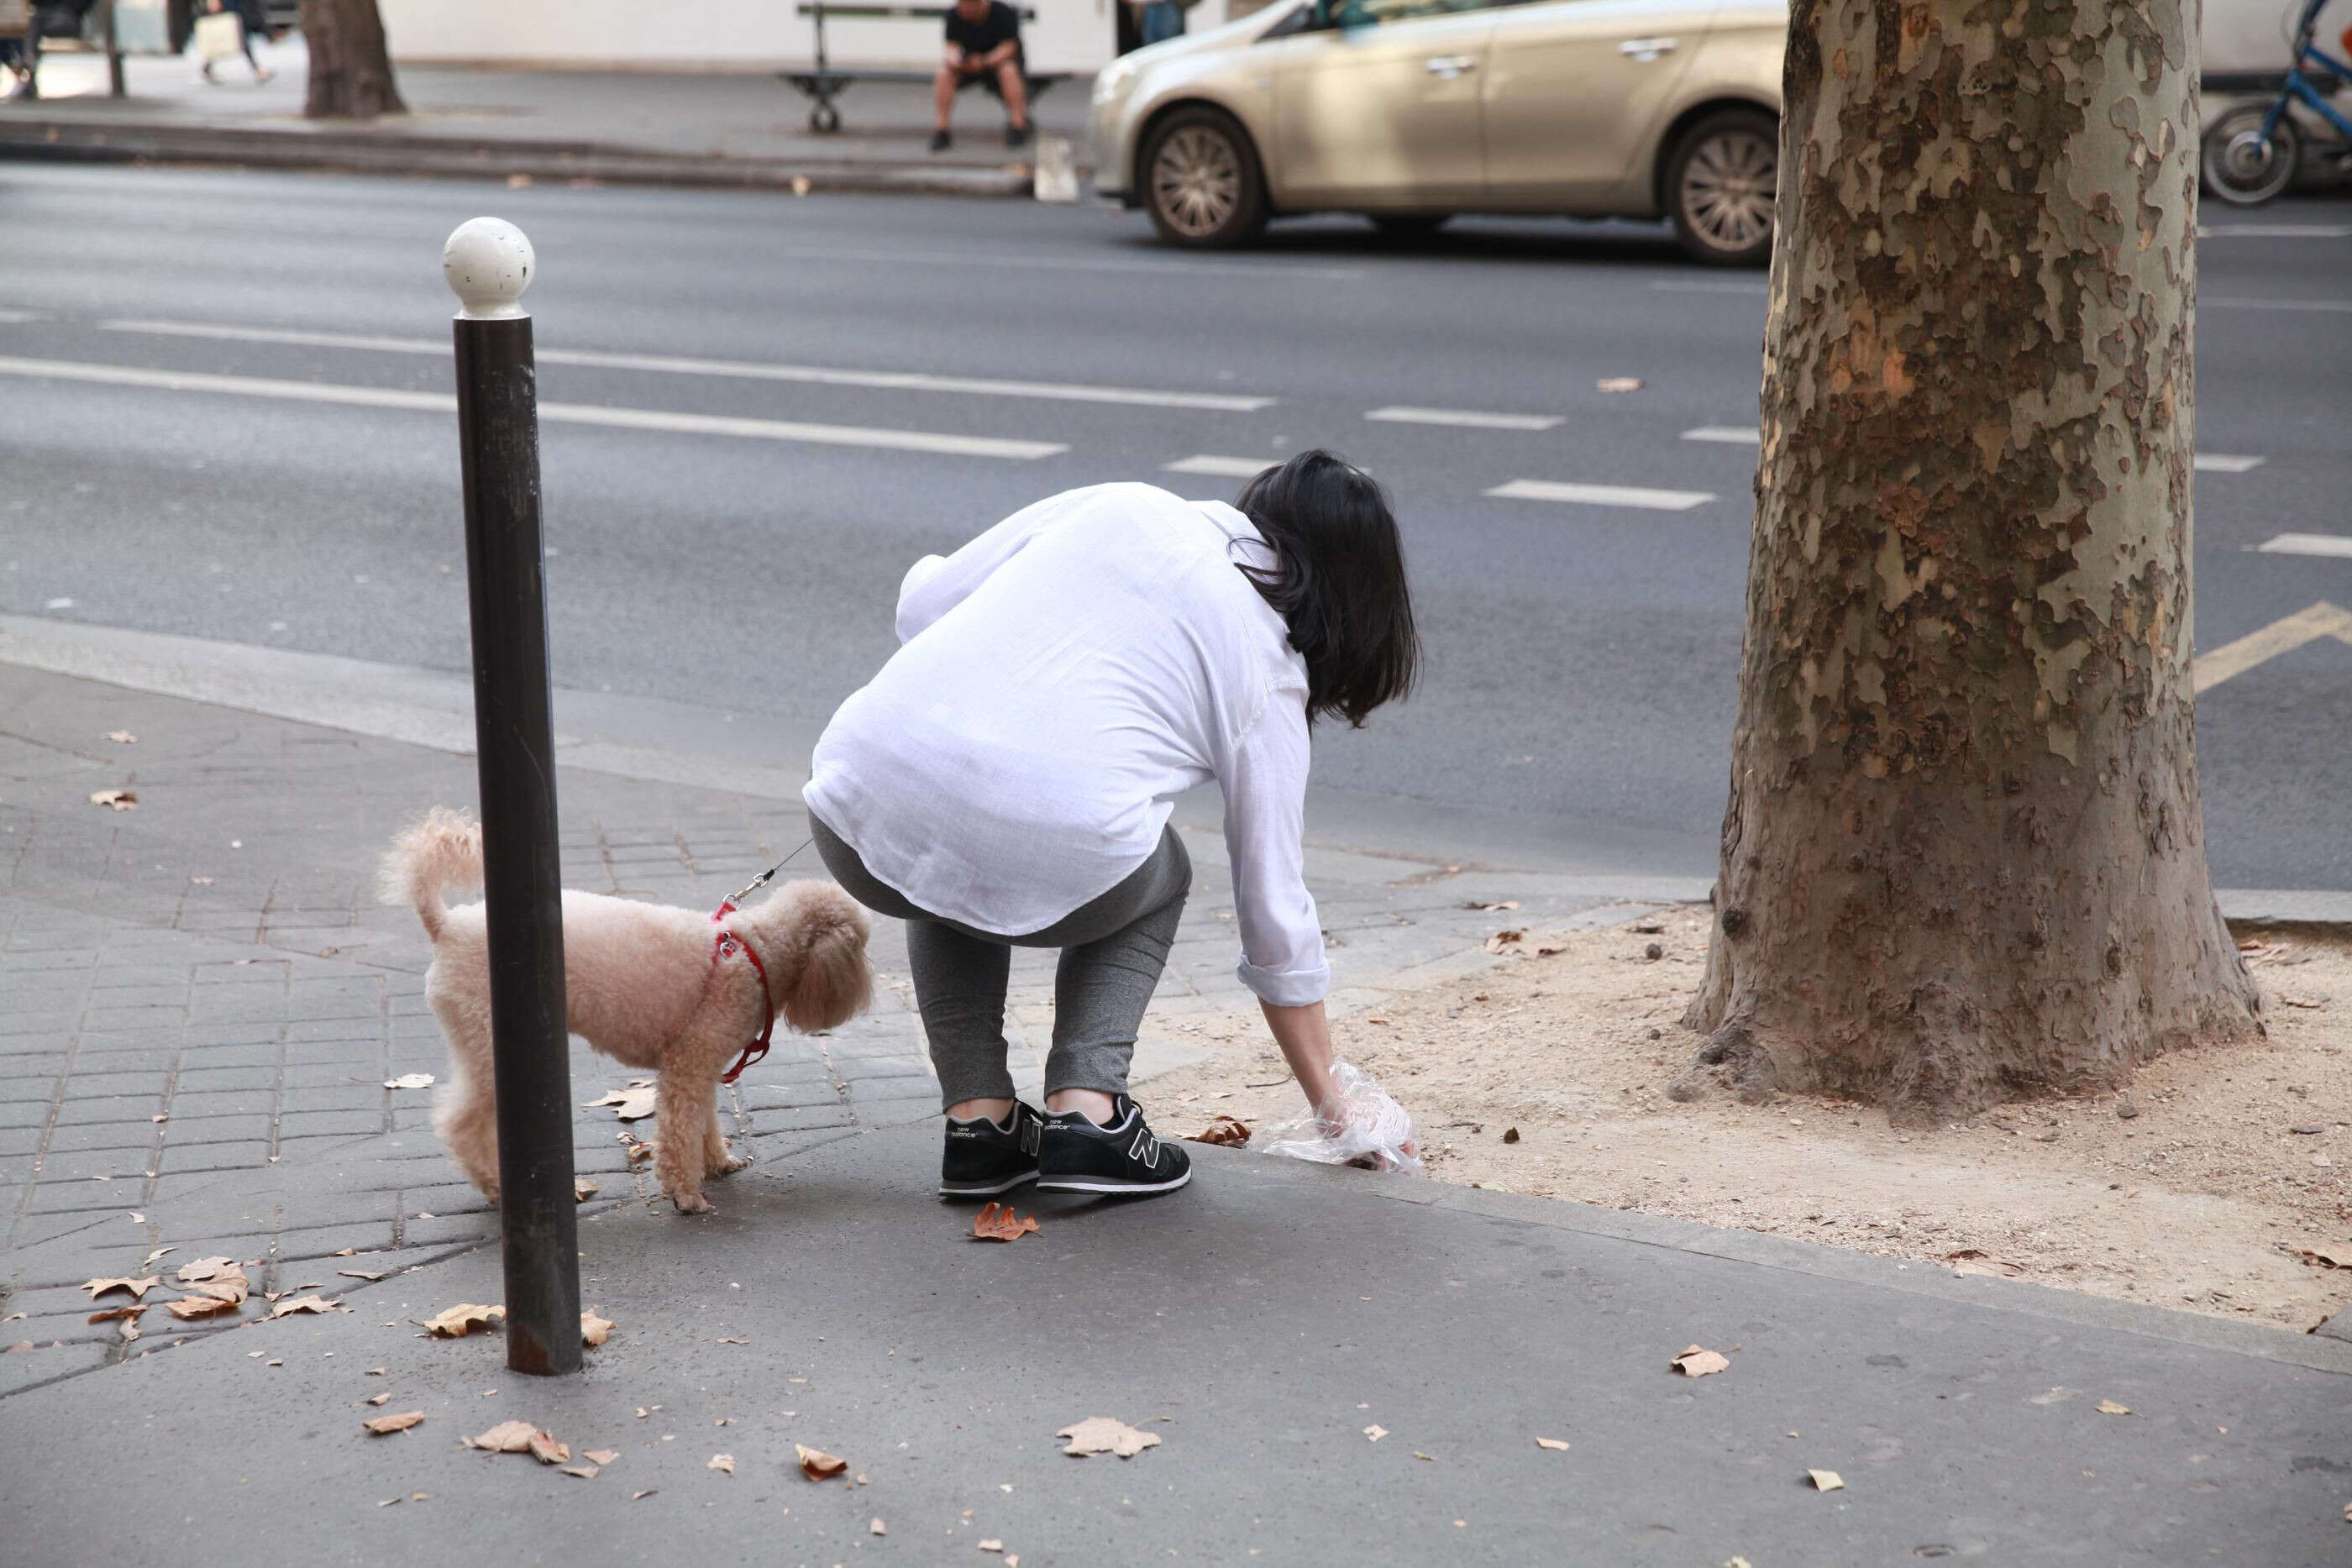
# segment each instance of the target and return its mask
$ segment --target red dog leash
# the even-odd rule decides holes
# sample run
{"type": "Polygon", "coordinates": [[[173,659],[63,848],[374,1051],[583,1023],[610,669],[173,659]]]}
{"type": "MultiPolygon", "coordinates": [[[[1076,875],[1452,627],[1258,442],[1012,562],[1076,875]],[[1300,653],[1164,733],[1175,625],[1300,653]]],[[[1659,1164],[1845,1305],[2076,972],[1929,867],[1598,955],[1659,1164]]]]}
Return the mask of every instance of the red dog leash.
{"type": "Polygon", "coordinates": [[[764,965],[751,943],[722,925],[727,916],[739,911],[739,901],[767,883],[812,841],[807,841],[722,903],[710,917],[714,925],[719,925],[710,962],[710,972],[715,975],[719,961],[740,950],[749,960],[759,980],[764,1017],[759,1035],[743,1048],[733,1066],[722,1076],[721,1082],[734,1083],[747,1067],[763,1058],[770,1050],[774,1024],[774,1004],[768,987],[764,965]]]}

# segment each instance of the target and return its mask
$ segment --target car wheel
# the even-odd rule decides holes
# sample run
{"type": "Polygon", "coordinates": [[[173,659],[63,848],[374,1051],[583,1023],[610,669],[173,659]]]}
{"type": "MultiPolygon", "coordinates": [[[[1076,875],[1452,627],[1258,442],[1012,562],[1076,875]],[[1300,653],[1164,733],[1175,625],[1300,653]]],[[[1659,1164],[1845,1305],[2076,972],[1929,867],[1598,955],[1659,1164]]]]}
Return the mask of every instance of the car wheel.
{"type": "Polygon", "coordinates": [[[1263,177],[1248,135],[1234,119],[1213,109],[1202,107],[1181,110],[1154,129],[1139,162],[1145,204],[1162,240],[1191,247],[1222,247],[1247,243],[1263,232],[1268,214],[1263,177]]]}
{"type": "Polygon", "coordinates": [[[1418,238],[1434,235],[1445,226],[1450,220],[1450,214],[1364,214],[1381,234],[1399,238],[1418,238]]]}
{"type": "Polygon", "coordinates": [[[2284,192],[2294,181],[2300,158],[2299,139],[2292,120],[2283,114],[2266,139],[2262,128],[2270,112],[2266,106],[2250,105],[2231,111],[2219,120],[2202,138],[2201,164],[2206,188],[2220,199],[2237,205],[2253,205],[2267,202],[2284,192]]]}
{"type": "Polygon", "coordinates": [[[1717,266],[1756,266],[1768,262],[1772,242],[1777,186],[1778,126],[1771,115],[1733,109],[1708,115],[1691,127],[1671,152],[1664,186],[1665,202],[1681,246],[1696,260],[1717,266]]]}

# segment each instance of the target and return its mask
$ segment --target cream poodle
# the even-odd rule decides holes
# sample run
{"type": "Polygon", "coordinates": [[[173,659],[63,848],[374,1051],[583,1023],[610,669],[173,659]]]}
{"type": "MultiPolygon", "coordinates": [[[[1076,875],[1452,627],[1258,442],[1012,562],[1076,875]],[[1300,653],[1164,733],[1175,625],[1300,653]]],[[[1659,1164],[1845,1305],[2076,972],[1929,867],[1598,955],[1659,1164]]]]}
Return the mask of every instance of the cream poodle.
{"type": "MultiPolygon", "coordinates": [[[[786,884],[723,923],[742,948],[719,951],[722,929],[705,913],[570,890],[562,892],[567,1020],[602,1055],[657,1073],[660,1131],[654,1166],[662,1190],[683,1213],[708,1212],[701,1180],[740,1169],[720,1131],[715,1101],[721,1074],[775,1013],[803,1033],[838,1026],[862,1010],[870,999],[871,976],[866,954],[870,924],[863,909],[833,883],[804,881],[786,884]]],[[[446,906],[443,890],[480,885],[480,828],[463,813],[437,809],[397,838],[383,862],[382,893],[388,904],[413,904],[436,952],[425,979],[426,996],[451,1049],[452,1081],[436,1090],[435,1128],[475,1185],[495,1202],[499,1189],[485,905],[446,906]]]]}

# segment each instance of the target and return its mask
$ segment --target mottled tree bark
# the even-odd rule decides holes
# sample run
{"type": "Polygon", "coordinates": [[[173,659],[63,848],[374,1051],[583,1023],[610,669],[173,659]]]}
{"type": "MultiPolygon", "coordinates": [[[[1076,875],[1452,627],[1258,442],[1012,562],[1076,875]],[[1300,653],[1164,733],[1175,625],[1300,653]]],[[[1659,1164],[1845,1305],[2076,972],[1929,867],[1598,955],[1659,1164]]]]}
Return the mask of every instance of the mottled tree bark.
{"type": "Polygon", "coordinates": [[[1689,1098],[1712,1076],[1759,1100],[1777,1089],[1834,1092],[1885,1104],[1898,1122],[1925,1124],[2020,1095],[2105,1088],[2159,1051],[2260,1033],[2259,1001],[2213,902],[2202,839],[2189,671],[2197,0],[1797,0],[1792,8],[1741,691],[1708,971],[1685,1020],[1709,1037],[1675,1092],[1689,1098]]]}
{"type": "Polygon", "coordinates": [[[406,112],[394,81],[384,29],[374,0],[299,0],[299,21],[310,59],[305,113],[307,117],[371,119],[382,114],[406,112]]]}

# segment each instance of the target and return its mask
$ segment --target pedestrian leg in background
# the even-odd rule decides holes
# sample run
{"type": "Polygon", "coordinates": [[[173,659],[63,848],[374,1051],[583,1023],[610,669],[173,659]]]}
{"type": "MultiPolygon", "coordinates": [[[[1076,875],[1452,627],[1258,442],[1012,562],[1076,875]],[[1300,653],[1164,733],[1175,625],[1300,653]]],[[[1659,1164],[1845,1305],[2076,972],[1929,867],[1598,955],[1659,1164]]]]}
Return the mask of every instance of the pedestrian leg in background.
{"type": "Polygon", "coordinates": [[[257,37],[266,42],[270,35],[263,0],[236,0],[236,9],[242,24],[240,41],[244,56],[254,73],[257,85],[272,79],[274,73],[260,64],[254,53],[253,46],[257,37]]]}

